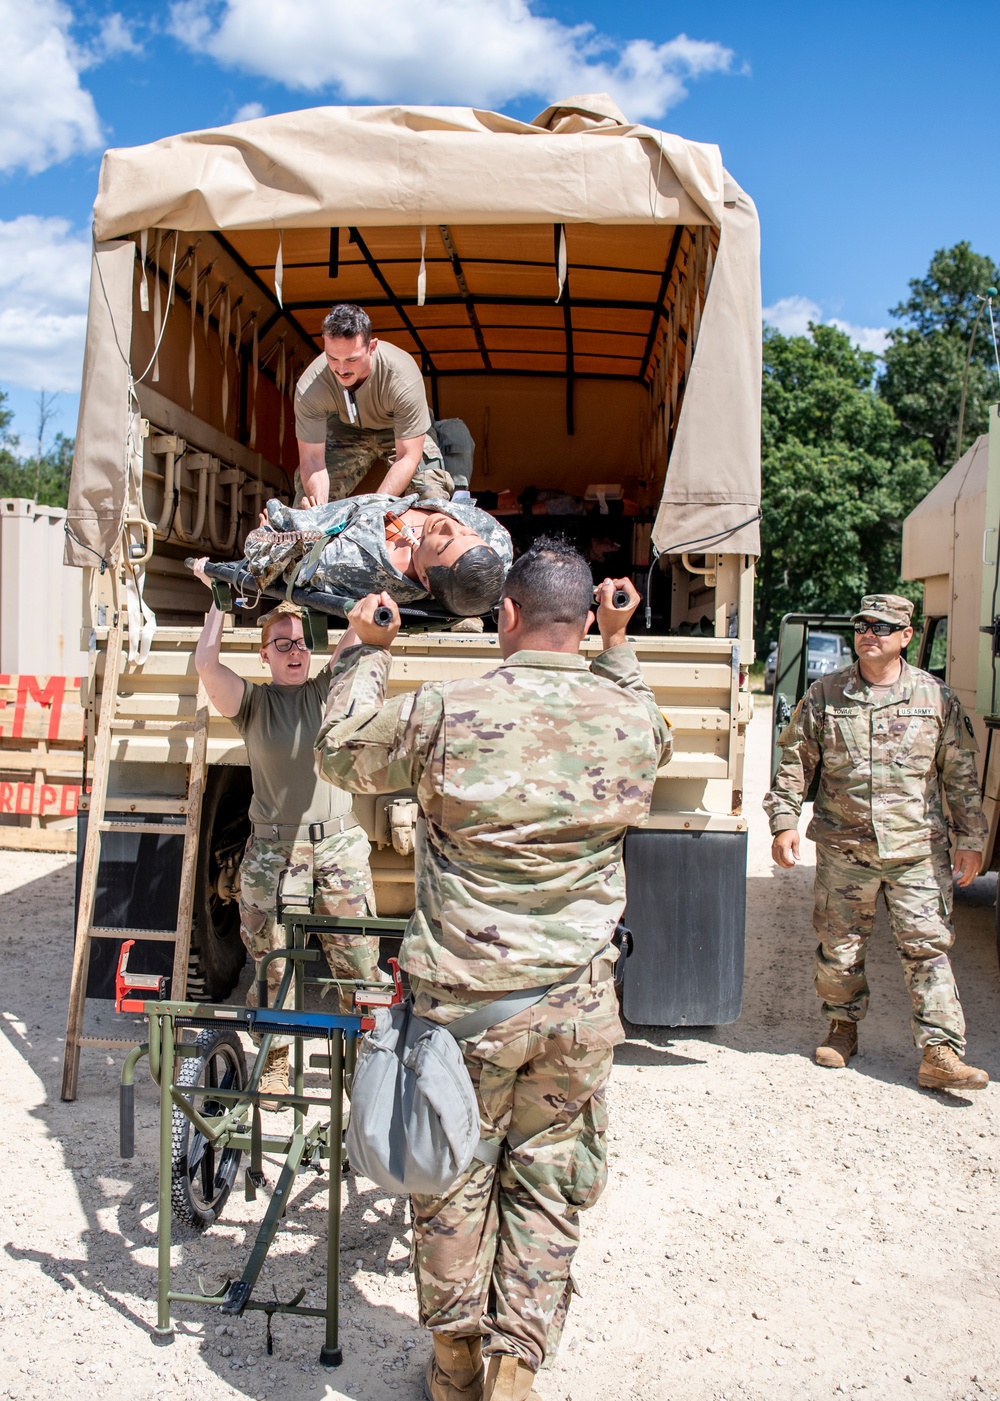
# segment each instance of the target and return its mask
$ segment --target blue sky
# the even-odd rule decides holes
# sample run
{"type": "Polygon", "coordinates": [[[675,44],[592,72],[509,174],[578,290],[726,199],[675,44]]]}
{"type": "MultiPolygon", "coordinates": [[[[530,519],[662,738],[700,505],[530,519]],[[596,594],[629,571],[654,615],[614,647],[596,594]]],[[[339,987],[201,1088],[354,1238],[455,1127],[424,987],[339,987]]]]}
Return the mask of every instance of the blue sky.
{"type": "Polygon", "coordinates": [[[265,112],[342,101],[458,102],[493,107],[530,120],[554,96],[608,89],[629,117],[720,146],[727,167],[756,201],[761,214],[763,301],[782,330],[802,330],[808,316],[843,323],[866,346],[877,347],[910,277],[922,275],[934,250],[963,239],[1000,260],[1000,185],[992,171],[997,121],[991,58],[996,6],[976,0],[949,6],[915,3],[718,3],[703,7],[520,0],[229,0],[174,0],[157,7],[123,1],[90,5],[52,0],[0,0],[6,56],[0,99],[0,379],[25,449],[36,435],[38,390],[60,391],[50,431],[74,432],[89,270],[89,222],[102,150],[265,112]]]}

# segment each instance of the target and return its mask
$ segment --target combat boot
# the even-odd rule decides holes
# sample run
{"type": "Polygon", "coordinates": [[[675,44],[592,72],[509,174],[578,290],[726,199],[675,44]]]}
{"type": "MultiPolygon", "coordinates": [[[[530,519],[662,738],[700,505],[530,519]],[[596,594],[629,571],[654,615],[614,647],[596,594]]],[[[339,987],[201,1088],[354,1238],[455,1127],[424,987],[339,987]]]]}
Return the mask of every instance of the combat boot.
{"type": "MultiPolygon", "coordinates": [[[[287,1045],[270,1049],[265,1062],[258,1089],[261,1094],[289,1094],[289,1050],[287,1045]]],[[[279,1112],[285,1107],[273,1100],[264,1101],[263,1097],[260,1101],[260,1109],[269,1112],[279,1112]]]]}
{"type": "Polygon", "coordinates": [[[825,1041],[815,1050],[815,1059],[816,1063],[827,1068],[845,1068],[850,1058],[856,1054],[858,1049],[858,1038],[857,1025],[854,1021],[832,1020],[825,1041]]]}
{"type": "Polygon", "coordinates": [[[517,1356],[510,1354],[498,1354],[489,1359],[482,1401],[542,1401],[533,1387],[534,1373],[530,1366],[517,1356]]]}
{"type": "Polygon", "coordinates": [[[921,1087],[935,1089],[978,1090],[986,1087],[989,1081],[987,1072],[964,1064],[951,1045],[947,1043],[933,1043],[924,1048],[922,1061],[918,1073],[918,1083],[921,1087]]]}
{"type": "Polygon", "coordinates": [[[433,1334],[434,1352],[426,1369],[424,1387],[425,1401],[481,1401],[484,1375],[480,1337],[457,1337],[433,1334]]]}

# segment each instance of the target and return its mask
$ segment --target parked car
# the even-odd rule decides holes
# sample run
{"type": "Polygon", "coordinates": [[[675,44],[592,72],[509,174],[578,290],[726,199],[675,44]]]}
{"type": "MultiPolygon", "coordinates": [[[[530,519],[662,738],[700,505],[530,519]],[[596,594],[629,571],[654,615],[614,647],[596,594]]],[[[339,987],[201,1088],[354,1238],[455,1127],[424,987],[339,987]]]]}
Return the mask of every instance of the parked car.
{"type": "Polygon", "coordinates": [[[774,689],[777,660],[778,644],[776,640],[771,645],[765,664],[764,683],[764,692],[769,695],[773,693],[774,689]]]}
{"type": "MultiPolygon", "coordinates": [[[[849,665],[852,659],[852,653],[848,640],[838,633],[822,632],[810,632],[807,665],[807,680],[810,685],[820,677],[849,665]]],[[[778,642],[773,642],[765,662],[764,685],[765,694],[772,694],[774,690],[777,662],[778,642]]]]}
{"type": "Polygon", "coordinates": [[[841,669],[850,664],[853,654],[847,639],[838,633],[811,632],[809,636],[807,668],[807,680],[810,685],[822,676],[841,669]]]}

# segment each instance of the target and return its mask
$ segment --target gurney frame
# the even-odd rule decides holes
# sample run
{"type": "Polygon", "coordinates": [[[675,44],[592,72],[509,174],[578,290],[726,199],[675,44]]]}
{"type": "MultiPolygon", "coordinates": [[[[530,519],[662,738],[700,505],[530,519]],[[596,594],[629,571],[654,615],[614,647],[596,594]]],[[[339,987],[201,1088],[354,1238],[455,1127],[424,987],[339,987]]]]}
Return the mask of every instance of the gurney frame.
{"type": "Polygon", "coordinates": [[[154,1334],[172,1339],[171,1304],[216,1306],[223,1315],[238,1316],[251,1309],[266,1314],[269,1352],[273,1313],[324,1319],[325,1331],[319,1362],[332,1368],[344,1360],[339,1338],[341,1183],[345,1169],[343,1096],[356,1058],[358,1037],[373,1025],[370,1007],[388,1004],[402,996],[397,963],[392,959],[394,984],[368,984],[329,977],[305,977],[305,965],[322,957],[318,949],[306,947],[309,933],[326,928],[356,934],[401,935],[405,920],[314,915],[305,907],[279,904],[278,915],[286,930],[286,947],[265,955],[258,965],[258,1007],[223,1006],[165,1000],[139,1000],[137,994],[154,988],[162,995],[164,980],[128,973],[129,941],[122,947],[115,1008],[120,1012],[143,1012],[148,1019],[148,1040],[128,1054],[121,1074],[121,1156],[134,1155],[134,1075],[143,1057],[160,1092],[157,1315],[154,1334]],[[219,1218],[245,1152],[251,1159],[244,1176],[247,1201],[265,1186],[263,1154],[284,1157],[266,1212],[241,1275],[214,1292],[177,1290],[172,1287],[171,1234],[172,1214],[203,1230],[219,1218]],[[303,1304],[305,1288],[286,1301],[253,1299],[253,1291],[288,1205],[297,1174],[308,1165],[319,1171],[328,1171],[328,1222],[325,1299],[322,1307],[303,1304]],[[260,1093],[258,1086],[274,1035],[292,1037],[292,1087],[287,1093],[260,1093]],[[305,986],[355,990],[356,1014],[329,1014],[304,1011],[305,986]],[[329,1072],[329,1090],[321,1096],[305,1094],[305,1041],[325,1040],[327,1053],[308,1056],[309,1069],[329,1072]],[[264,1133],[261,1124],[261,1100],[295,1110],[291,1133],[264,1133]],[[275,1008],[267,1007],[266,965],[278,958],[286,962],[275,1008]],[[237,1031],[257,1033],[261,1041],[249,1073],[237,1031]],[[327,1117],[307,1125],[306,1116],[310,1108],[324,1109],[327,1117]],[[183,1042],[180,1033],[189,1028],[200,1032],[195,1043],[183,1042]],[[282,1010],[291,988],[293,1009],[282,1010]]]}

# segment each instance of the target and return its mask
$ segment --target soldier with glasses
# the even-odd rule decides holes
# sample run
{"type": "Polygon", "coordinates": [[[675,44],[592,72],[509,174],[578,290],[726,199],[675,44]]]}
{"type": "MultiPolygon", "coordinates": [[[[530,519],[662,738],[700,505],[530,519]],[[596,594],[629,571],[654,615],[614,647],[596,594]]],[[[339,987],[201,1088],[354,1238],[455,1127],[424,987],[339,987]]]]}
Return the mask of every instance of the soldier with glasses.
{"type": "MultiPolygon", "coordinates": [[[[197,645],[194,663],[217,713],[230,719],[246,745],[253,786],[249,815],[252,827],[240,868],[240,934],[254,962],[285,944],[285,933],[275,919],[279,884],[312,894],[315,913],[347,917],[375,914],[367,835],[353,814],[350,796],[321,781],[312,752],[328,695],[341,667],[346,634],[327,665],[311,678],[300,608],[284,601],[261,618],[260,658],[271,674],[271,681],[256,686],[220,661],[224,615],[212,604],[197,645]]],[[[377,936],[361,937],[327,930],[319,938],[333,978],[379,980],[377,936]]],[[[259,1086],[264,1094],[288,1093],[289,1039],[274,1037],[259,1086]]],[[[269,1001],[274,1005],[286,962],[274,959],[268,966],[269,1001]]],[[[209,588],[204,557],[195,562],[194,574],[209,588]]],[[[352,1010],[353,991],[342,991],[341,1010],[352,1010]]],[[[264,1110],[278,1108],[276,1100],[261,1100],[264,1110]]],[[[246,1001],[252,1005],[257,991],[253,981],[246,1001]]]]}
{"type": "Polygon", "coordinates": [[[792,868],[799,859],[798,817],[816,769],[821,766],[819,789],[807,835],[817,843],[814,926],[818,937],[815,983],[830,1030],[814,1056],[821,1066],[843,1069],[858,1049],[858,1026],[869,1006],[865,956],[879,893],[883,894],[913,1007],[912,1028],[915,1045],[923,1051],[917,1082],[925,1088],[972,1090],[987,1086],[987,1072],[963,1064],[965,1023],[948,954],[955,938],[952,923],[953,882],[965,887],[979,874],[987,833],[975,763],[978,747],[971,723],[954,692],[934,677],[909,665],[903,654],[912,637],[912,602],[898,595],[866,595],[854,617],[857,663],[813,683],[779,738],[782,759],[764,804],[774,838],[771,855],[779,867],[792,868]]]}

